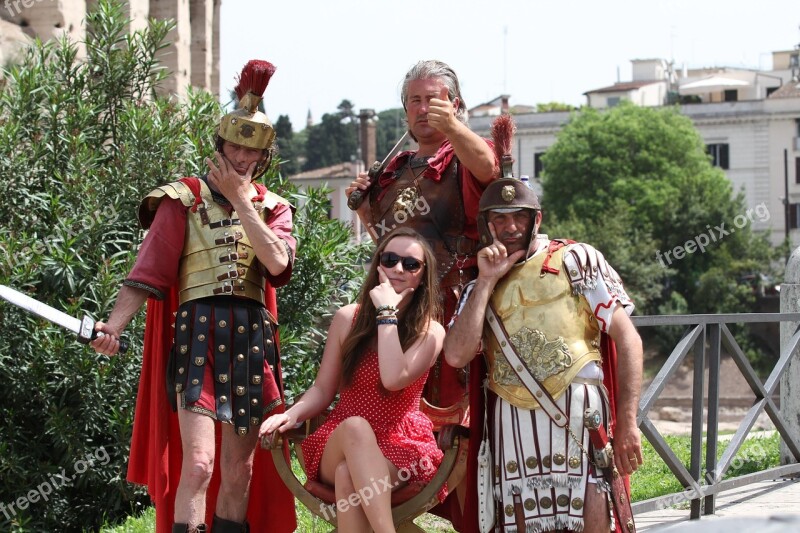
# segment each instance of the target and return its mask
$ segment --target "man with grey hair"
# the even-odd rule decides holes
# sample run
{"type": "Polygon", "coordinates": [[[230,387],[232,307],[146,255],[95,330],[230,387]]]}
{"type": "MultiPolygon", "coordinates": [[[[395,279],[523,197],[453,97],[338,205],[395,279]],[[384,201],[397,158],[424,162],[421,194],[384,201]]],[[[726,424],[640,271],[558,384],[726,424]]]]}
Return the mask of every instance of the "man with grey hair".
{"type": "MultiPolygon", "coordinates": [[[[401,152],[387,166],[383,173],[371,183],[366,173],[360,173],[345,192],[349,197],[357,188],[367,192],[369,201],[361,204],[357,212],[372,238],[378,243],[394,228],[400,225],[412,227],[426,238],[433,248],[438,264],[438,278],[442,289],[444,313],[443,324],[448,324],[464,285],[477,275],[476,254],[479,248],[477,224],[478,202],[483,191],[498,175],[498,164],[491,141],[482,138],[467,127],[467,107],[461,94],[459,80],[451,67],[438,60],[419,61],[407,72],[402,85],[401,100],[405,110],[409,134],[419,144],[416,150],[401,152]]],[[[437,428],[446,423],[466,423],[468,418],[467,373],[450,367],[441,355],[429,377],[424,396],[423,409],[437,428]]],[[[459,531],[463,508],[474,511],[475,507],[468,502],[462,507],[457,501],[465,502],[462,498],[450,498],[451,511],[442,511],[459,531]]],[[[467,472],[467,485],[472,476],[467,472]]]]}

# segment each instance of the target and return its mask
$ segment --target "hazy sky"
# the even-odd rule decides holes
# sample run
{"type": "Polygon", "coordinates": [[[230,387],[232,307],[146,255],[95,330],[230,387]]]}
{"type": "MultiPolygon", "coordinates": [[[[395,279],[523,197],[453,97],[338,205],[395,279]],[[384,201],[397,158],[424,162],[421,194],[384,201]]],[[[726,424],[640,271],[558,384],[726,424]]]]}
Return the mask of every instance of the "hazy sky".
{"type": "Polygon", "coordinates": [[[556,101],[579,105],[585,103],[584,92],[614,83],[631,79],[630,59],[673,58],[677,67],[726,66],[770,69],[773,51],[788,50],[800,43],[800,2],[796,0],[763,0],[759,2],[736,0],[556,0],[410,0],[394,2],[383,0],[223,0],[221,7],[221,94],[227,94],[234,84],[235,77],[249,58],[267,59],[278,68],[265,94],[266,109],[273,122],[280,114],[288,114],[296,132],[304,128],[309,109],[316,124],[324,113],[332,113],[343,99],[349,99],[357,109],[372,108],[378,111],[400,106],[399,91],[403,75],[419,59],[440,59],[453,67],[461,80],[464,99],[470,108],[507,92],[513,105],[556,101]]]}

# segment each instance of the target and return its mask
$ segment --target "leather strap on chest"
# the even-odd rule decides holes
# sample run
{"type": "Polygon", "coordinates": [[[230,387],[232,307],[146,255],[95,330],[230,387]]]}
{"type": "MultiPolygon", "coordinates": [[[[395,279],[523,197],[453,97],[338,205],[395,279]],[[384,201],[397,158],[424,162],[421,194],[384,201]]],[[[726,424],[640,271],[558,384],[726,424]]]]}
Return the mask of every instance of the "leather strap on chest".
{"type": "Polygon", "coordinates": [[[491,303],[486,308],[486,321],[497,339],[505,357],[523,385],[527,388],[539,404],[544,412],[546,412],[557,426],[563,428],[569,419],[558,406],[553,398],[543,385],[536,379],[517,353],[491,303]]]}

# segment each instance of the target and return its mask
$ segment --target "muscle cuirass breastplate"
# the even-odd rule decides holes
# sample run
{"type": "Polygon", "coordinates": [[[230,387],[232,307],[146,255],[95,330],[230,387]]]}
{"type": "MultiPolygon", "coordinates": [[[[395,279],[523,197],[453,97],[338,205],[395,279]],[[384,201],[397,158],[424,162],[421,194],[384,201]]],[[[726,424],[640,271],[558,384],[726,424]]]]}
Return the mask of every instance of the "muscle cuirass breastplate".
{"type": "Polygon", "coordinates": [[[180,304],[193,300],[210,296],[229,295],[244,297],[263,303],[265,279],[258,270],[254,250],[234,210],[229,217],[227,212],[214,201],[205,182],[201,182],[201,195],[203,202],[194,213],[192,209],[187,210],[187,220],[185,240],[180,263],[178,282],[180,304]]]}
{"type": "Polygon", "coordinates": [[[441,180],[437,182],[421,177],[427,165],[412,168],[409,164],[405,165],[394,180],[384,188],[374,187],[371,192],[371,230],[379,243],[393,229],[401,225],[412,228],[421,234],[431,245],[437,260],[439,279],[449,272],[455,263],[457,257],[475,253],[474,241],[463,237],[465,218],[461,189],[457,173],[456,158],[452,162],[442,174],[441,180]]]}
{"type": "MultiPolygon", "coordinates": [[[[586,298],[573,293],[571,284],[563,271],[563,247],[553,253],[549,265],[560,269],[558,274],[540,274],[547,252],[540,253],[522,264],[516,266],[497,284],[491,300],[513,346],[528,369],[554,398],[558,398],[584,366],[593,361],[600,361],[600,328],[586,298]]],[[[539,404],[519,379],[503,354],[500,345],[487,324],[484,328],[485,352],[489,367],[489,388],[511,404],[526,409],[538,408],[539,404]]]]}

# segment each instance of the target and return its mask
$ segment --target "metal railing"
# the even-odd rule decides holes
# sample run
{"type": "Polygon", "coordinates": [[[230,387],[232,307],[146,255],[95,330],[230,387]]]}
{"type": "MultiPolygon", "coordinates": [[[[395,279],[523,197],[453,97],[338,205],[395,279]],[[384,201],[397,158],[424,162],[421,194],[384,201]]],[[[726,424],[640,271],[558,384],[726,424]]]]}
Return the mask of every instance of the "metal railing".
{"type": "Polygon", "coordinates": [[[686,490],[634,503],[632,507],[635,514],[661,509],[683,501],[691,501],[690,518],[696,519],[703,515],[715,514],[715,495],[721,492],[756,482],[800,473],[800,442],[788,432],[773,398],[781,379],[800,343],[800,327],[796,330],[787,344],[782,349],[778,360],[765,382],[759,378],[726,324],[800,321],[800,313],[748,313],[742,314],[650,316],[633,317],[634,324],[639,328],[658,326],[685,326],[687,330],[641,398],[637,420],[640,430],[686,490]],[[666,384],[675,373],[691,350],[694,354],[691,437],[691,456],[688,470],[667,443],[648,416],[666,384]],[[725,480],[723,478],[761,412],[766,412],[794,458],[794,463],[725,480]],[[718,461],[717,444],[719,429],[720,392],[719,387],[722,348],[730,355],[756,398],[718,461]],[[707,364],[708,372],[705,466],[702,455],[704,418],[705,382],[704,375],[707,364]]]}

